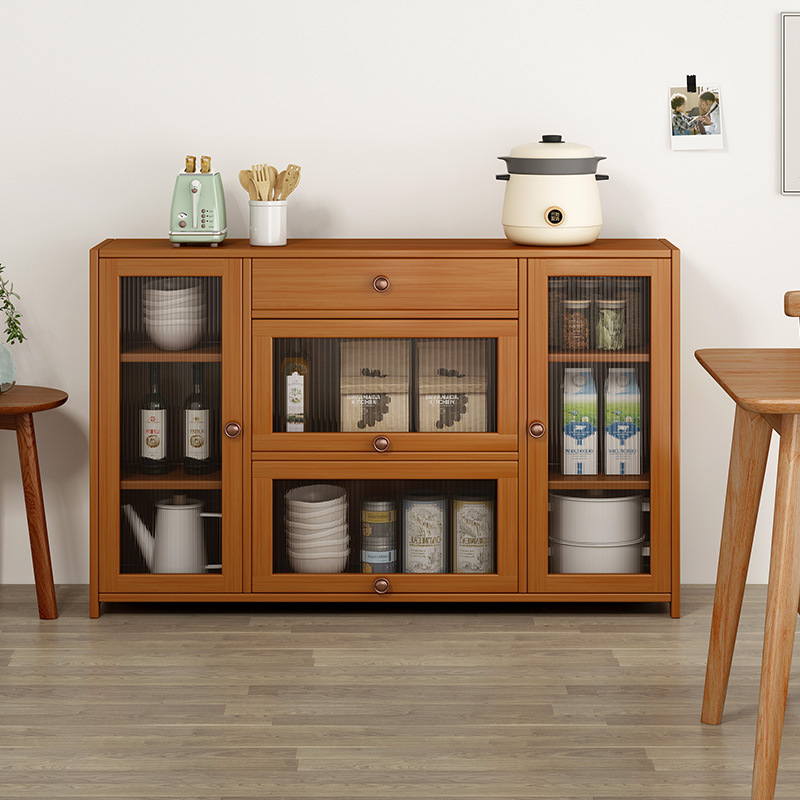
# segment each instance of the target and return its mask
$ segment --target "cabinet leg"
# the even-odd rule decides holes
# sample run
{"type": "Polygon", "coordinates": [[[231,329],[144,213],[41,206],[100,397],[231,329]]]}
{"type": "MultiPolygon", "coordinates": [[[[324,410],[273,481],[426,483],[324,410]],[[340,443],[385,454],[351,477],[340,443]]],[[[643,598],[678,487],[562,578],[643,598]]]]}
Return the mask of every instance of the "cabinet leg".
{"type": "Polygon", "coordinates": [[[737,405],[736,409],[716,585],[701,718],[702,722],[709,724],[719,724],[722,717],[741,609],[772,429],[762,417],[737,405]]]}
{"type": "Polygon", "coordinates": [[[800,597],[800,502],[797,495],[800,490],[800,415],[784,417],[779,455],[763,654],[758,710],[752,793],[752,800],[772,800],[774,795],[796,623],[796,611],[800,597]]]}
{"type": "Polygon", "coordinates": [[[32,413],[23,413],[16,416],[17,439],[33,566],[40,619],[56,619],[58,615],[49,546],[32,413]]]}

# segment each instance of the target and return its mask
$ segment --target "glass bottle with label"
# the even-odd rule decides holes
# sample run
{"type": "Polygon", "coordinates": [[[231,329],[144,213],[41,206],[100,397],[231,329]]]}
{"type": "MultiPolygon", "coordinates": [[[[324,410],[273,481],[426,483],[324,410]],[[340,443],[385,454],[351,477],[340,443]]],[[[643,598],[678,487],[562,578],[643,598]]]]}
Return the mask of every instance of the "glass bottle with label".
{"type": "Polygon", "coordinates": [[[298,340],[296,350],[282,360],[280,373],[282,382],[281,405],[281,421],[285,431],[290,432],[300,432],[308,430],[309,418],[309,403],[310,399],[309,384],[310,373],[308,355],[300,349],[298,340]]]}
{"type": "Polygon", "coordinates": [[[143,397],[140,404],[140,469],[143,473],[152,474],[162,474],[168,471],[169,467],[167,456],[167,404],[164,396],[159,392],[160,372],[158,363],[150,363],[150,392],[143,397]]]}
{"type": "Polygon", "coordinates": [[[215,467],[210,456],[210,417],[208,400],[203,391],[203,365],[199,363],[193,363],[193,391],[186,399],[184,406],[184,471],[189,474],[205,474],[211,472],[215,467]]]}

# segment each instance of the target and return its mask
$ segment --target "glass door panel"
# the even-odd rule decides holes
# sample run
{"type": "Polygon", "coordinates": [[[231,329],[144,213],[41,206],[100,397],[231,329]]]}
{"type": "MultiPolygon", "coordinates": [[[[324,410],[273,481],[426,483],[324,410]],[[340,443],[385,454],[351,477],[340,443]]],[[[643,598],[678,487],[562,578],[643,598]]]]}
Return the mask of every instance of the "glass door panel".
{"type": "Polygon", "coordinates": [[[222,277],[171,276],[167,277],[122,277],[120,283],[120,573],[201,574],[221,572],[221,517],[222,277]]]}
{"type": "Polygon", "coordinates": [[[649,531],[647,525],[649,478],[649,425],[650,370],[649,357],[650,279],[646,277],[574,277],[549,277],[548,282],[548,311],[549,481],[549,573],[649,573],[649,531]]]}
{"type": "Polygon", "coordinates": [[[432,336],[418,337],[420,324],[403,321],[370,321],[368,329],[376,335],[364,337],[365,323],[342,321],[303,321],[287,322],[254,321],[253,370],[253,445],[255,450],[289,450],[370,449],[376,436],[387,435],[392,450],[443,450],[442,433],[448,436],[443,448],[461,450],[514,450],[517,442],[517,321],[488,322],[484,321],[425,321],[424,330],[432,336]],[[318,335],[284,336],[287,327],[302,333],[314,331],[318,335]]]}
{"type": "Polygon", "coordinates": [[[317,592],[370,591],[377,576],[388,576],[397,591],[487,591],[516,587],[517,511],[517,462],[361,462],[255,462],[253,466],[253,591],[271,591],[291,588],[317,592]]]}

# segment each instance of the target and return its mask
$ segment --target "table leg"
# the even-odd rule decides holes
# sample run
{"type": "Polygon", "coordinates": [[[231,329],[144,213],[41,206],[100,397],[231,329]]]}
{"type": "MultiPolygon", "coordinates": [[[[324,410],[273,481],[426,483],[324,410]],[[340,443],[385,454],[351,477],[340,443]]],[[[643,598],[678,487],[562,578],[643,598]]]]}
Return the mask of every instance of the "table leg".
{"type": "Polygon", "coordinates": [[[800,489],[800,415],[784,416],[779,456],[763,652],[757,723],[752,793],[752,800],[772,800],[774,795],[796,623],[796,619],[800,590],[800,504],[797,497],[800,489]]]}
{"type": "Polygon", "coordinates": [[[772,429],[764,418],[737,405],[735,416],[714,603],[709,645],[701,721],[708,724],[719,724],[722,717],[741,609],[772,429]]]}
{"type": "Polygon", "coordinates": [[[32,414],[24,413],[16,416],[17,438],[33,565],[40,619],[54,619],[58,617],[43,498],[32,414]]]}

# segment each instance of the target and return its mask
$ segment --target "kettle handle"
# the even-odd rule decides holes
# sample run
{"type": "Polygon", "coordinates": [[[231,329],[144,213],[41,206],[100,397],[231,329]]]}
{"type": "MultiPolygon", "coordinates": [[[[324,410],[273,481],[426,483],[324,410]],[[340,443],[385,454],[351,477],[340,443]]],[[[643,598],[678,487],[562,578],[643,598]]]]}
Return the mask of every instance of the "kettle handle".
{"type": "Polygon", "coordinates": [[[510,180],[510,174],[499,174],[495,176],[497,180],[506,181],[510,180]]]}

